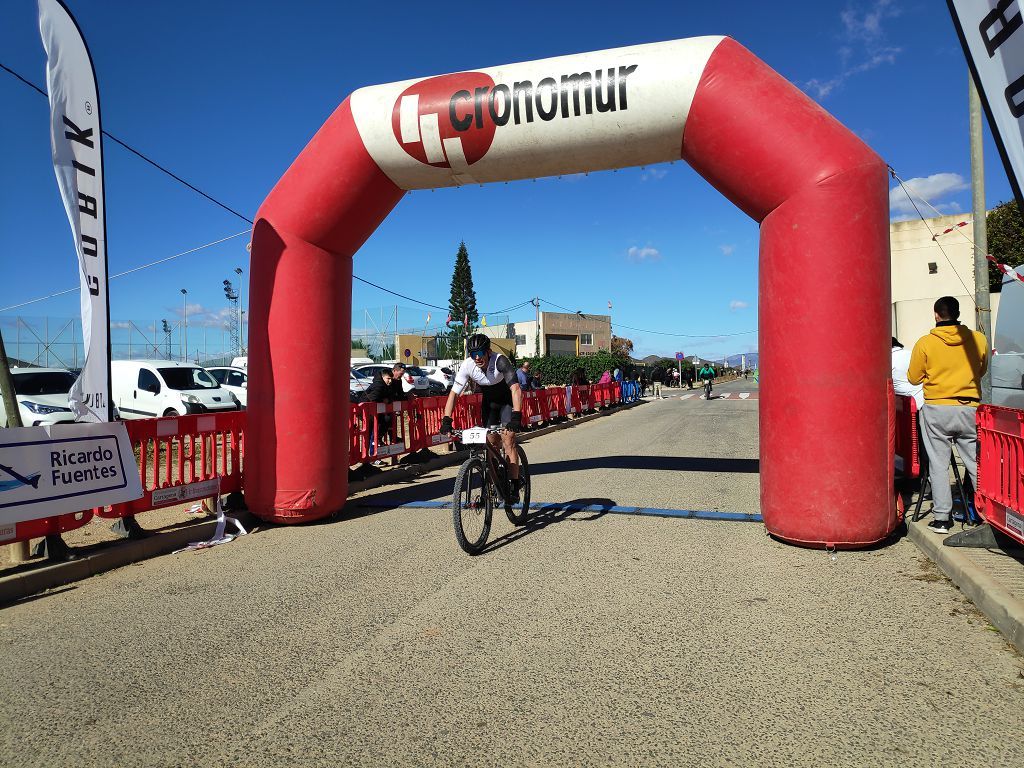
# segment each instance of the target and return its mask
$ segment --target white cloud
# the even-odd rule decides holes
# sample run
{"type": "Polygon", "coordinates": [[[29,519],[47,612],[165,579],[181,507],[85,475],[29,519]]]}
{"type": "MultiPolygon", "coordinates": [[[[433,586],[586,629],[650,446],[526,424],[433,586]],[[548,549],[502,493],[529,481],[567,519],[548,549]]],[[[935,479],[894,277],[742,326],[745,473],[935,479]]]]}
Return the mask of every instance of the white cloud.
{"type": "Polygon", "coordinates": [[[668,171],[661,168],[653,167],[644,169],[641,175],[641,181],[655,180],[659,180],[667,176],[668,171]]]}
{"type": "Polygon", "coordinates": [[[661,260],[661,253],[655,248],[649,246],[641,247],[633,246],[628,249],[627,254],[628,259],[633,262],[647,262],[661,260]]]}
{"type": "Polygon", "coordinates": [[[735,251],[736,247],[734,244],[723,244],[718,246],[722,254],[727,257],[732,255],[735,251]]]}
{"type": "Polygon", "coordinates": [[[942,200],[954,193],[968,189],[970,185],[963,177],[955,173],[939,173],[924,177],[917,177],[904,181],[907,192],[899,185],[890,189],[890,215],[894,218],[917,218],[914,202],[927,219],[935,213],[924,201],[932,205],[941,212],[955,213],[960,211],[960,205],[954,201],[942,200]],[[907,191],[914,197],[913,203],[908,195],[907,191]]]}
{"type": "Polygon", "coordinates": [[[132,324],[127,321],[112,321],[109,326],[111,330],[126,330],[130,328],[132,324]]]}
{"type": "MultiPolygon", "coordinates": [[[[198,303],[187,305],[188,315],[187,319],[189,327],[199,327],[222,328],[228,327],[233,321],[229,308],[209,309],[198,303]]],[[[184,313],[181,307],[173,309],[174,315],[180,319],[184,313]]]]}
{"type": "Polygon", "coordinates": [[[840,72],[829,78],[815,78],[805,82],[805,88],[821,101],[852,77],[888,64],[894,64],[902,49],[887,44],[882,21],[900,15],[900,10],[894,4],[893,0],[875,0],[867,9],[848,6],[839,16],[843,26],[842,44],[838,50],[840,61],[840,72]]]}
{"type": "Polygon", "coordinates": [[[745,309],[749,307],[749,303],[739,300],[732,300],[729,304],[729,309],[734,312],[740,309],[745,309]]]}

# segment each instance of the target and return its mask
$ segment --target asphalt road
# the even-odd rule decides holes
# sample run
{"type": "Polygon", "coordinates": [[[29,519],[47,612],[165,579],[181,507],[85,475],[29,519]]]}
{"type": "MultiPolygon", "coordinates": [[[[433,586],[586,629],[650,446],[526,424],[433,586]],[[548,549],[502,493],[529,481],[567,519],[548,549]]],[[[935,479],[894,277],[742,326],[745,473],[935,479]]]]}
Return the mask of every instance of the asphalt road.
{"type": "MultiPolygon", "coordinates": [[[[448,495],[454,468],[396,489],[381,489],[354,499],[343,519],[314,526],[268,529],[213,550],[163,557],[115,571],[0,612],[0,666],[5,684],[0,764],[21,766],[520,765],[838,765],[1003,766],[1024,764],[1020,730],[1024,683],[1021,660],[908,540],[835,557],[774,542],[757,524],[555,511],[530,528],[515,530],[498,514],[489,552],[470,559],[454,544],[449,511],[399,506],[448,495]]],[[[650,403],[528,442],[536,501],[757,512],[757,402],[670,400],[650,403]]]]}

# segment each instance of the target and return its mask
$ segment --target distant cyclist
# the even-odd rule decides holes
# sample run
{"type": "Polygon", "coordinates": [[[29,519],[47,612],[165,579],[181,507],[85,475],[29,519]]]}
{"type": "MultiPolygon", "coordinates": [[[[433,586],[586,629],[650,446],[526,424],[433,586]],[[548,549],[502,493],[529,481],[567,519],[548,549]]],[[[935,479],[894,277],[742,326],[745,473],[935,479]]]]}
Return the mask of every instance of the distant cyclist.
{"type": "MultiPolygon", "coordinates": [[[[458,397],[472,381],[482,394],[482,416],[486,427],[502,425],[507,428],[500,436],[509,465],[509,472],[513,496],[518,496],[519,476],[518,456],[515,433],[522,429],[522,391],[517,376],[515,367],[504,354],[491,352],[490,338],[483,334],[475,334],[468,339],[468,356],[459,369],[446,403],[440,429],[441,434],[446,435],[452,432],[452,415],[458,397]]],[[[487,440],[496,446],[498,438],[496,434],[490,434],[487,440]]]]}
{"type": "Polygon", "coordinates": [[[712,383],[716,376],[716,371],[710,363],[705,363],[698,372],[697,378],[704,382],[706,397],[710,399],[712,388],[712,383]]]}

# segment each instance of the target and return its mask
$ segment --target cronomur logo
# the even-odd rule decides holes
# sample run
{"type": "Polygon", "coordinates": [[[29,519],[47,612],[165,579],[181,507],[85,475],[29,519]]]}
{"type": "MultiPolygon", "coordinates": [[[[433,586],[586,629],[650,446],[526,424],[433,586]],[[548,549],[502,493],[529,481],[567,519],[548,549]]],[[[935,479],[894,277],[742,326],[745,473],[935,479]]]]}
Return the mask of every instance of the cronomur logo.
{"type": "Polygon", "coordinates": [[[482,121],[464,128],[453,123],[450,105],[453,93],[465,91],[471,93],[477,89],[491,89],[495,84],[487,74],[470,72],[446,75],[427,79],[410,86],[397,98],[392,117],[394,134],[402,147],[409,155],[423,163],[442,168],[463,167],[475,163],[486,154],[493,140],[496,126],[493,121],[482,121]]]}
{"type": "Polygon", "coordinates": [[[480,161],[491,147],[497,127],[570,118],[628,110],[627,78],[639,68],[636,64],[542,78],[535,83],[530,80],[515,81],[510,84],[495,84],[491,76],[478,72],[457,73],[426,79],[407,88],[397,99],[392,114],[392,125],[395,137],[409,155],[423,163],[437,167],[459,169],[480,161]]]}

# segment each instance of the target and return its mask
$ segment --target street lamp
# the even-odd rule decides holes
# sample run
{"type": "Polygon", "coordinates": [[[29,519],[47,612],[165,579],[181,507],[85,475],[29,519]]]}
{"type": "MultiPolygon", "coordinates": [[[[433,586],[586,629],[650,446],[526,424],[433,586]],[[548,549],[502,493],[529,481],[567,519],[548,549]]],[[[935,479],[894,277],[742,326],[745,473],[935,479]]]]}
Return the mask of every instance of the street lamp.
{"type": "Polygon", "coordinates": [[[239,299],[239,330],[240,350],[241,354],[245,354],[246,342],[244,331],[244,312],[245,314],[243,295],[244,283],[241,278],[243,271],[240,267],[236,267],[234,271],[238,275],[239,281],[238,293],[239,299]]]}
{"type": "Polygon", "coordinates": [[[187,289],[183,288],[179,290],[183,296],[183,352],[182,357],[183,361],[187,361],[188,356],[187,339],[187,332],[188,328],[187,319],[187,289]]]}

